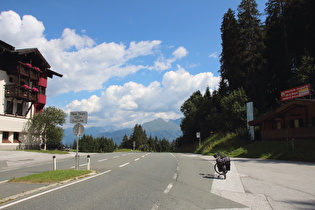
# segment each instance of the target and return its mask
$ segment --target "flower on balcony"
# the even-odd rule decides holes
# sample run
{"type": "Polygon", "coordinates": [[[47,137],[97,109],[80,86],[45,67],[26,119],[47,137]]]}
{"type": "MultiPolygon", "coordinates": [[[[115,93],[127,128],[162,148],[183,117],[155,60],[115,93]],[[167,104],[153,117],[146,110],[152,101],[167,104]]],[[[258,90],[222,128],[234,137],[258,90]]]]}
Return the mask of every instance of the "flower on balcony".
{"type": "Polygon", "coordinates": [[[28,89],[27,90],[31,88],[27,85],[23,85],[24,89],[28,89]]]}
{"type": "Polygon", "coordinates": [[[32,65],[28,63],[24,63],[24,65],[30,68],[32,68],[32,65]]]}
{"type": "Polygon", "coordinates": [[[32,90],[34,92],[39,92],[39,90],[35,87],[33,87],[32,90]]]}
{"type": "Polygon", "coordinates": [[[33,69],[39,72],[41,71],[39,67],[33,67],[33,69]]]}

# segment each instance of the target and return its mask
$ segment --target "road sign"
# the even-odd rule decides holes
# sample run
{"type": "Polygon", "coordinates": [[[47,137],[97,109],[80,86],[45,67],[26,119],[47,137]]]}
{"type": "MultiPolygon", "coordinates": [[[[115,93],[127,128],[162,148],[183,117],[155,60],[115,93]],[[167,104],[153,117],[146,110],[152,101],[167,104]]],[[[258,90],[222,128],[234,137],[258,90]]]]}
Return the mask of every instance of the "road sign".
{"type": "Polygon", "coordinates": [[[73,133],[77,136],[81,136],[84,132],[84,126],[82,124],[78,123],[73,127],[73,133]]]}
{"type": "Polygon", "coordinates": [[[196,134],[196,138],[200,138],[200,132],[197,132],[196,134]]]}
{"type": "Polygon", "coordinates": [[[70,112],[70,123],[74,124],[79,123],[87,123],[87,119],[88,113],[85,111],[76,111],[74,112],[70,112]]]}

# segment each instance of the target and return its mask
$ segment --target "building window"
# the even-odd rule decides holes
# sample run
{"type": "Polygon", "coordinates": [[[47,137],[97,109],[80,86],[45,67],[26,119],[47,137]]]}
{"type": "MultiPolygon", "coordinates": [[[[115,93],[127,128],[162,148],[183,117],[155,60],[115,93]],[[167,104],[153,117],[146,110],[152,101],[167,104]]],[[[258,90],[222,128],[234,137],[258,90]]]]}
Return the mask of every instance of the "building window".
{"type": "Polygon", "coordinates": [[[296,128],[303,127],[304,126],[304,122],[302,118],[298,119],[290,120],[289,123],[289,127],[292,128],[296,128]]]}
{"type": "Polygon", "coordinates": [[[276,129],[279,130],[281,129],[281,122],[280,121],[276,121],[276,129]]]}
{"type": "Polygon", "coordinates": [[[6,112],[8,114],[13,114],[13,102],[9,101],[7,101],[6,112]]]}
{"type": "Polygon", "coordinates": [[[2,140],[8,140],[9,138],[9,132],[3,132],[2,136],[2,140]]]}
{"type": "Polygon", "coordinates": [[[19,133],[18,132],[14,132],[14,140],[18,140],[19,138],[19,133]]]}
{"type": "Polygon", "coordinates": [[[14,132],[13,135],[13,142],[16,143],[20,143],[19,138],[19,132],[14,132]]]}
{"type": "Polygon", "coordinates": [[[45,95],[46,93],[46,88],[41,86],[39,88],[39,94],[45,95]]]}
{"type": "Polygon", "coordinates": [[[17,103],[17,110],[16,114],[20,116],[24,115],[23,114],[23,104],[21,103],[17,103]]]}

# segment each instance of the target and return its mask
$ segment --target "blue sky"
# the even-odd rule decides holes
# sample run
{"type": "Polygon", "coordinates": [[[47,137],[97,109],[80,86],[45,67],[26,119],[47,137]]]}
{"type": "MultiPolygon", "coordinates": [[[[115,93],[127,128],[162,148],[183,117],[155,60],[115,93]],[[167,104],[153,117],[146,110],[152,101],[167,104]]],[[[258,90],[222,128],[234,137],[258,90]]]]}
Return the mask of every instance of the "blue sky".
{"type": "MultiPolygon", "coordinates": [[[[204,91],[208,85],[212,90],[217,88],[219,77],[218,71],[220,67],[219,57],[221,52],[221,34],[220,29],[223,15],[230,8],[236,11],[241,0],[161,0],[157,1],[149,0],[117,0],[107,1],[93,0],[87,1],[75,0],[59,0],[49,1],[35,0],[29,1],[13,0],[1,0],[0,9],[0,39],[18,48],[37,47],[55,71],[64,74],[62,78],[55,77],[49,81],[47,106],[55,106],[67,112],[74,111],[87,111],[89,115],[89,122],[87,126],[101,126],[132,127],[137,123],[143,123],[157,118],[170,119],[177,119],[181,117],[180,106],[196,90],[204,91]]],[[[257,0],[258,8],[262,13],[265,6],[266,0],[257,0]]]]}

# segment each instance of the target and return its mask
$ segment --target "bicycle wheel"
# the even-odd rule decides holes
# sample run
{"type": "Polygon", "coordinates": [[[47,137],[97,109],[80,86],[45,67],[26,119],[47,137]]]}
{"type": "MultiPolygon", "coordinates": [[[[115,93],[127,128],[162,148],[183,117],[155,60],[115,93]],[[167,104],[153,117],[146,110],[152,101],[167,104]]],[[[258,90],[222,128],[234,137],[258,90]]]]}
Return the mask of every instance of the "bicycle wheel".
{"type": "Polygon", "coordinates": [[[219,174],[220,176],[220,173],[218,168],[218,164],[217,162],[214,166],[214,168],[215,172],[219,174]]]}

